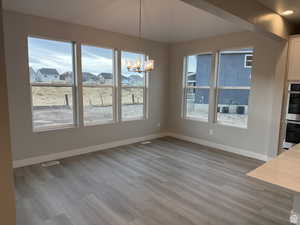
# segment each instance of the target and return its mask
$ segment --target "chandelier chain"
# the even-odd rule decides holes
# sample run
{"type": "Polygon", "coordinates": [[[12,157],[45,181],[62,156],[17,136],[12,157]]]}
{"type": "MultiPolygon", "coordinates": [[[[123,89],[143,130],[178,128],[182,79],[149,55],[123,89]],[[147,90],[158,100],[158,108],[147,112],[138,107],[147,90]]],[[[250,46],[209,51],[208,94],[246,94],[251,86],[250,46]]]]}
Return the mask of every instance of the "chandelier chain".
{"type": "Polygon", "coordinates": [[[139,37],[141,40],[142,36],[142,0],[139,0],[139,37]]]}
{"type": "MultiPolygon", "coordinates": [[[[154,60],[144,58],[143,61],[140,55],[136,60],[136,61],[132,63],[131,60],[128,60],[127,63],[127,68],[129,72],[139,72],[137,73],[149,72],[153,70],[154,68],[154,60]]],[[[139,10],[138,25],[138,32],[140,44],[142,43],[142,0],[137,0],[139,1],[139,5],[138,10],[139,10]]],[[[141,49],[140,49],[141,51],[143,50],[141,49]]]]}

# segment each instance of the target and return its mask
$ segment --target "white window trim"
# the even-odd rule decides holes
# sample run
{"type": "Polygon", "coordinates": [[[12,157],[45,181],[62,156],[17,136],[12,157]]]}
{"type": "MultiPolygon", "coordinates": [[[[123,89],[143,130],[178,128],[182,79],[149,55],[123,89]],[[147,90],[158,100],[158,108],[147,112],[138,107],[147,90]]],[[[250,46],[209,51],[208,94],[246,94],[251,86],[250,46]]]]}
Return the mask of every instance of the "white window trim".
{"type": "MultiPolygon", "coordinates": [[[[218,51],[218,62],[216,74],[216,87],[215,102],[214,119],[214,123],[218,125],[225,126],[233,128],[244,129],[248,129],[249,121],[249,116],[248,114],[247,124],[246,122],[245,126],[241,126],[233,124],[231,124],[218,120],[218,114],[217,109],[218,105],[219,91],[222,90],[250,90],[249,97],[248,101],[249,101],[248,107],[248,111],[250,106],[251,87],[243,86],[236,87],[226,86],[218,86],[218,82],[220,66],[220,59],[222,50],[218,51]]],[[[252,56],[253,58],[253,53],[251,54],[247,54],[245,55],[244,60],[244,64],[245,68],[252,68],[252,66],[248,67],[246,67],[246,61],[247,57],[246,56],[252,56]]],[[[254,49],[253,47],[253,51],[254,53],[254,49]]]]}
{"type": "Polygon", "coordinates": [[[145,72],[144,75],[144,84],[143,86],[131,85],[122,85],[122,70],[121,66],[122,60],[122,51],[126,52],[138,54],[142,54],[145,58],[146,59],[144,60],[149,59],[149,54],[148,56],[145,52],[139,51],[122,50],[124,49],[118,51],[119,55],[118,72],[119,70],[118,76],[119,80],[118,84],[119,88],[119,96],[118,94],[119,102],[119,108],[118,113],[119,111],[119,116],[118,118],[120,122],[127,122],[138,121],[147,120],[149,117],[149,100],[148,102],[149,96],[149,74],[152,72],[145,72]],[[142,88],[143,90],[143,115],[142,117],[122,118],[122,89],[125,88],[142,88]]]}
{"type": "MultiPolygon", "coordinates": [[[[138,121],[147,120],[149,117],[149,99],[150,95],[149,90],[149,72],[145,73],[143,86],[124,86],[124,88],[143,88],[143,117],[139,117],[126,119],[122,119],[121,109],[122,105],[121,98],[122,87],[121,80],[121,55],[122,51],[143,54],[146,59],[150,57],[145,52],[139,51],[132,51],[128,49],[119,49],[108,47],[99,46],[94,44],[91,45],[85,42],[77,41],[73,41],[46,37],[39,35],[28,35],[26,41],[29,38],[38,38],[46,40],[64,42],[72,44],[72,52],[74,80],[72,84],[46,83],[30,83],[29,64],[29,60],[28,56],[26,57],[28,68],[28,80],[30,87],[30,97],[32,130],[34,132],[44,132],[60,130],[64,129],[88,127],[105,125],[106,124],[112,124],[124,122],[138,121]],[[73,124],[64,124],[60,125],[39,127],[35,128],[34,126],[33,113],[32,86],[55,87],[72,87],[73,111],[73,124]],[[85,45],[113,50],[113,85],[95,85],[83,84],[82,75],[82,65],[81,48],[85,45]],[[113,120],[109,120],[101,122],[90,123],[84,124],[83,95],[83,87],[106,87],[113,88],[113,120]]],[[[28,40],[26,46],[27,54],[29,51],[28,40]]]]}
{"type": "MultiPolygon", "coordinates": [[[[251,87],[244,86],[236,87],[222,86],[218,86],[218,82],[220,65],[220,56],[222,51],[218,51],[216,52],[209,52],[197,54],[196,55],[208,54],[212,54],[212,59],[211,82],[209,87],[210,88],[209,97],[209,109],[208,120],[209,121],[193,117],[188,117],[186,114],[186,89],[191,88],[207,88],[207,86],[190,86],[186,85],[187,78],[188,62],[188,58],[190,55],[184,57],[183,63],[182,96],[181,102],[182,102],[181,118],[185,120],[189,120],[202,122],[224,126],[232,128],[243,129],[248,129],[249,125],[249,115],[248,118],[246,126],[240,126],[232,124],[225,123],[217,119],[217,113],[218,102],[219,90],[233,89],[238,90],[251,90],[251,87]]],[[[251,100],[250,102],[251,96],[251,91],[250,92],[249,96],[248,113],[250,108],[251,100]]],[[[254,54],[247,54],[247,55],[253,57],[254,54]]],[[[253,47],[250,48],[253,48],[253,52],[255,51],[253,47]]],[[[246,59],[246,54],[244,58],[246,59]]],[[[245,67],[245,61],[244,64],[245,67]]],[[[253,68],[252,67],[247,68],[253,68]]]]}
{"type": "MultiPolygon", "coordinates": [[[[191,86],[187,85],[188,65],[188,58],[193,55],[184,56],[183,68],[182,91],[182,101],[181,99],[182,105],[182,111],[181,115],[182,119],[187,120],[196,121],[200,122],[209,123],[210,119],[210,109],[211,89],[211,85],[209,86],[191,86]],[[209,91],[209,101],[208,118],[206,119],[190,116],[187,115],[187,89],[208,89],[209,91]]],[[[213,67],[215,54],[212,52],[204,52],[195,54],[194,55],[205,55],[210,54],[212,57],[212,68],[210,77],[211,77],[212,80],[213,74],[213,67]]],[[[211,84],[211,80],[210,81],[211,84]]]]}
{"type": "Polygon", "coordinates": [[[75,128],[78,126],[78,122],[77,118],[78,112],[77,108],[78,103],[76,99],[77,98],[76,83],[77,77],[76,58],[76,51],[77,45],[74,41],[51,38],[35,35],[28,35],[26,38],[27,61],[28,68],[27,73],[28,71],[28,79],[30,87],[30,101],[32,132],[36,133],[48,131],[60,130],[64,129],[75,128]],[[64,83],[38,83],[40,82],[31,83],[30,77],[29,66],[29,50],[28,39],[30,38],[37,38],[46,40],[50,41],[54,41],[67,43],[72,45],[72,59],[73,65],[72,65],[74,77],[73,78],[73,82],[72,84],[64,83]],[[72,89],[72,99],[73,123],[69,123],[58,125],[53,125],[37,127],[34,126],[33,111],[33,104],[32,87],[71,87],[72,89]]]}
{"type": "Polygon", "coordinates": [[[117,89],[117,80],[118,75],[116,67],[116,62],[117,58],[116,56],[118,53],[116,49],[112,48],[105,47],[93,44],[85,43],[81,43],[79,47],[80,47],[80,53],[81,53],[79,57],[81,66],[80,69],[80,75],[79,75],[81,78],[80,82],[82,90],[81,96],[82,114],[82,126],[85,127],[91,127],[101,125],[109,124],[113,124],[117,122],[117,108],[118,100],[116,97],[117,93],[116,89],[117,89]],[[83,46],[86,46],[103,49],[110,50],[112,51],[112,80],[113,78],[112,84],[86,84],[83,82],[82,61],[82,50],[81,52],[83,46]],[[84,87],[97,88],[111,88],[112,90],[112,112],[113,114],[112,119],[105,120],[101,121],[97,121],[88,123],[85,123],[84,119],[84,115],[83,94],[83,88],[86,88],[84,87]]]}

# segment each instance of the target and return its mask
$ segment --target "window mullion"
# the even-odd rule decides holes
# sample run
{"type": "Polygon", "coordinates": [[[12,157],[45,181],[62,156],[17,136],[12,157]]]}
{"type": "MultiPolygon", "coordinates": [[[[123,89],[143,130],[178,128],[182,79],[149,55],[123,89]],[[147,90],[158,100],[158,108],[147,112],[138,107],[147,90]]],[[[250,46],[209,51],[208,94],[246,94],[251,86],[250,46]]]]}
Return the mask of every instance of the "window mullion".
{"type": "Polygon", "coordinates": [[[121,100],[122,86],[122,82],[121,59],[121,51],[118,49],[117,48],[114,52],[115,54],[114,58],[115,82],[115,101],[114,106],[115,104],[114,110],[115,120],[118,122],[122,121],[121,120],[121,107],[122,103],[121,100]]]}
{"type": "Polygon", "coordinates": [[[78,127],[82,127],[84,126],[83,111],[83,97],[82,78],[83,78],[82,73],[81,53],[81,43],[77,43],[75,46],[74,56],[75,64],[75,86],[74,86],[76,90],[76,98],[73,98],[77,100],[77,101],[75,105],[76,111],[76,117],[77,125],[78,127]]]}
{"type": "Polygon", "coordinates": [[[219,52],[215,52],[213,55],[213,59],[211,72],[210,89],[210,95],[209,99],[210,103],[209,108],[209,122],[211,123],[215,123],[217,116],[217,102],[218,94],[217,83],[218,77],[219,59],[219,52]]]}
{"type": "MultiPolygon", "coordinates": [[[[147,111],[148,107],[147,102],[148,104],[147,100],[149,98],[145,95],[147,95],[147,88],[146,83],[143,87],[143,118],[146,119],[148,118],[148,114],[147,111]]],[[[145,75],[146,77],[146,72],[145,75]]]]}
{"type": "Polygon", "coordinates": [[[183,119],[185,119],[187,114],[186,115],[187,105],[187,90],[186,92],[187,88],[186,82],[187,80],[188,62],[188,57],[186,57],[188,56],[184,57],[183,66],[183,71],[182,88],[183,86],[182,91],[182,105],[181,103],[182,108],[181,113],[182,111],[182,115],[181,115],[183,119]]]}

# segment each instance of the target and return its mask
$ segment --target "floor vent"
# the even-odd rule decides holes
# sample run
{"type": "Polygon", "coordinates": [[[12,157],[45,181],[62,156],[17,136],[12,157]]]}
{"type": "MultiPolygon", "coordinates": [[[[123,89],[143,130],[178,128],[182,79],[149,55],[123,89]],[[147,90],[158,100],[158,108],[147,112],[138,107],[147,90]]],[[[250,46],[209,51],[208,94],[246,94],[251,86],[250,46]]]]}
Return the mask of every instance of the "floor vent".
{"type": "Polygon", "coordinates": [[[41,166],[44,167],[49,167],[53,166],[60,165],[60,162],[58,161],[50,161],[48,162],[42,163],[41,166]]]}
{"type": "Polygon", "coordinates": [[[149,141],[145,141],[140,143],[143,145],[151,144],[153,142],[149,141]]]}

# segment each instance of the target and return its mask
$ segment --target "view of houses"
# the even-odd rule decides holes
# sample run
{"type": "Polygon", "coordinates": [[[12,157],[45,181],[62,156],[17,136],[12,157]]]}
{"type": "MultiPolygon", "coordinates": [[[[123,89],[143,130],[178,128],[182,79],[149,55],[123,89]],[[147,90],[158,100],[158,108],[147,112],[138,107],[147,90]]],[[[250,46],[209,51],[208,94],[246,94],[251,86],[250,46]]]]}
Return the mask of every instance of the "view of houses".
{"type": "MultiPolygon", "coordinates": [[[[73,73],[71,72],[66,72],[59,74],[59,72],[54,68],[43,68],[39,69],[36,71],[31,67],[29,68],[31,83],[72,83],[73,77],[73,73]]],[[[113,77],[112,73],[103,72],[99,74],[95,74],[88,72],[83,72],[83,82],[86,84],[105,84],[109,85],[113,83],[113,77]]],[[[136,86],[143,85],[145,79],[141,76],[136,74],[132,74],[130,75],[122,75],[122,85],[132,86],[136,86]]]]}
{"type": "MultiPolygon", "coordinates": [[[[233,121],[239,121],[240,126],[246,126],[248,117],[248,112],[249,96],[251,84],[252,60],[253,49],[244,49],[237,51],[223,51],[220,55],[220,65],[218,69],[218,79],[217,83],[218,91],[218,96],[217,101],[218,105],[217,109],[218,113],[218,120],[229,124],[233,121]]],[[[189,59],[188,70],[186,80],[187,87],[202,87],[200,88],[188,88],[186,96],[187,100],[187,115],[191,117],[196,117],[207,120],[209,107],[208,108],[209,100],[209,95],[210,93],[209,88],[211,80],[211,70],[212,58],[211,54],[204,54],[200,55],[189,56],[192,60],[189,59]]]]}
{"type": "MultiPolygon", "coordinates": [[[[60,125],[61,124],[71,124],[73,121],[73,112],[72,108],[73,102],[73,95],[71,87],[62,87],[52,86],[46,87],[38,85],[44,83],[53,84],[71,84],[73,81],[73,72],[67,72],[59,73],[57,69],[53,68],[42,68],[35,70],[31,66],[29,69],[31,84],[35,84],[32,88],[33,126],[36,127],[44,127],[50,124],[60,125]]],[[[89,84],[108,85],[113,85],[113,77],[112,73],[103,72],[97,75],[89,72],[83,72],[83,84],[88,86],[83,89],[84,122],[88,124],[91,122],[99,122],[113,119],[112,92],[112,88],[106,86],[99,88],[88,87],[89,84]]],[[[122,85],[125,86],[122,92],[122,118],[129,118],[133,115],[142,117],[143,113],[143,89],[139,88],[131,88],[131,86],[142,86],[144,82],[144,78],[136,74],[132,73],[130,74],[122,75],[122,85]]]]}

